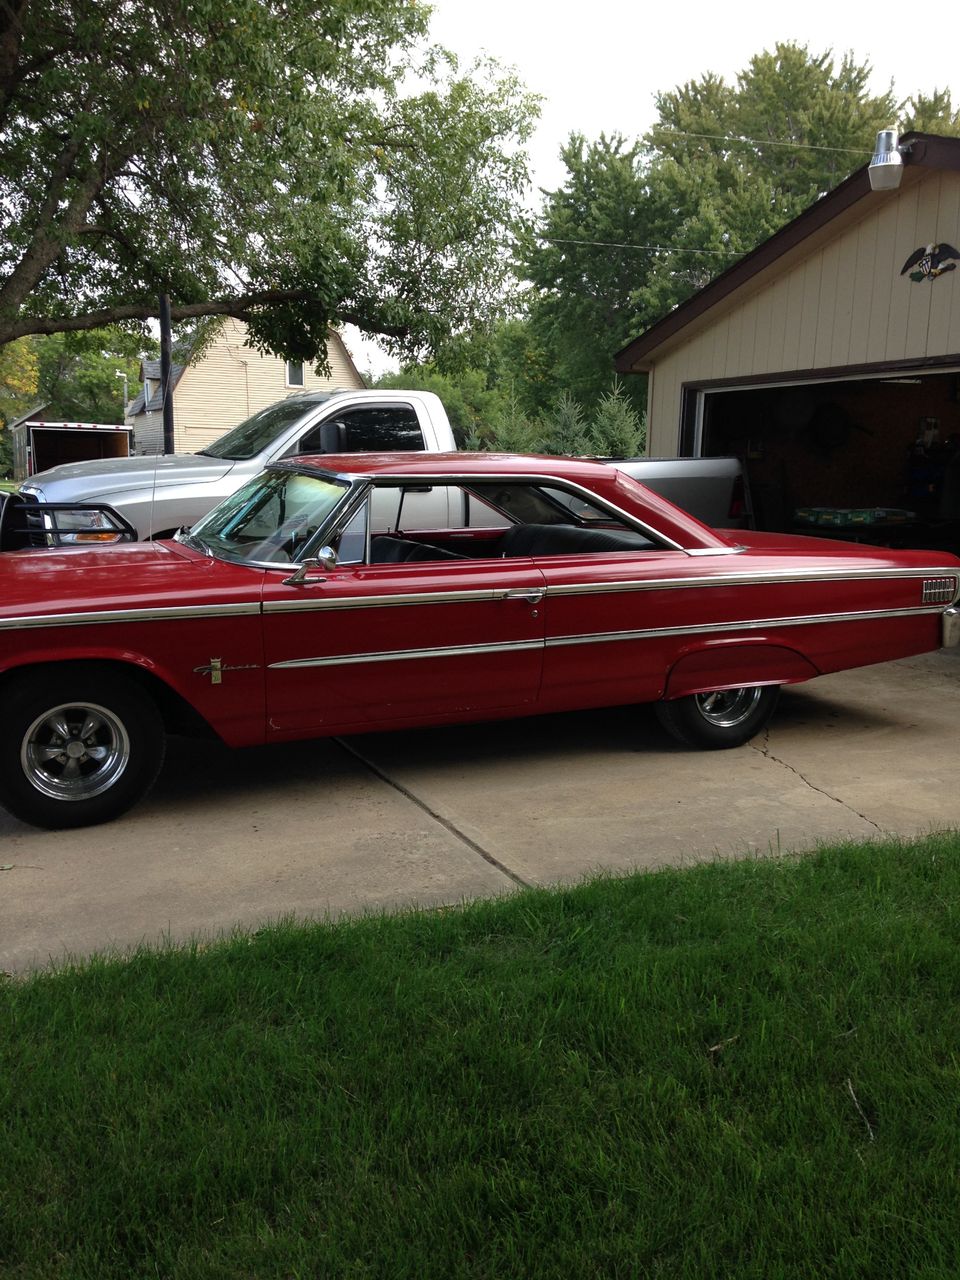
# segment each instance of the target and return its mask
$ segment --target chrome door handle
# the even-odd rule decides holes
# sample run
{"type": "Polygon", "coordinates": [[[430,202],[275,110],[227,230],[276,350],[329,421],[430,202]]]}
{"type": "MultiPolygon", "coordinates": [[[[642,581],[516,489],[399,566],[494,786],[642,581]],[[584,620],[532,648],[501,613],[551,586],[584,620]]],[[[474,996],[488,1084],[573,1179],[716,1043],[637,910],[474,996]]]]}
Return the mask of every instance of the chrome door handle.
{"type": "Polygon", "coordinates": [[[506,591],[504,598],[511,600],[520,600],[532,604],[537,604],[542,600],[545,593],[544,589],[529,589],[523,590],[506,591]]]}

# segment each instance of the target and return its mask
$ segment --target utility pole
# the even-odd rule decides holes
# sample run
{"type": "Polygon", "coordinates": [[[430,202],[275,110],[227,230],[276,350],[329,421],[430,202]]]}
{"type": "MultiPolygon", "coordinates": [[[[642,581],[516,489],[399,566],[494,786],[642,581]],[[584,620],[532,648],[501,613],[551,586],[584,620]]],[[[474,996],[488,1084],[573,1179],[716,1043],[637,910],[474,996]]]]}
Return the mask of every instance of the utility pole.
{"type": "Polygon", "coordinates": [[[174,425],[171,374],[172,361],[171,352],[172,347],[171,332],[170,299],[166,293],[160,295],[159,313],[161,354],[161,388],[163,423],[163,454],[174,454],[174,425]]]}

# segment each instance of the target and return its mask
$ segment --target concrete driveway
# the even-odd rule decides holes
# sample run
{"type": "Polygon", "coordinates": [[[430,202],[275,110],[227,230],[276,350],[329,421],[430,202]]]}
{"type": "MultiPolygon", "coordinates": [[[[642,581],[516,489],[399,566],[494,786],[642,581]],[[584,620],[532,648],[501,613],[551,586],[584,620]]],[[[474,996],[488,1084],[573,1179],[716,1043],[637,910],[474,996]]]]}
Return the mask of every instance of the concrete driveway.
{"type": "Polygon", "coordinates": [[[667,741],[648,708],[616,710],[234,752],[210,744],[173,740],[160,781],[148,800],[118,822],[73,833],[36,831],[0,812],[0,968],[9,973],[92,951],[211,935],[291,915],[319,916],[420,904],[430,906],[579,878],[598,868],[621,871],[721,856],[803,849],[836,837],[906,836],[960,823],[957,762],[960,757],[960,654],[955,650],[828,677],[785,691],[769,733],[736,751],[693,752],[667,741]]]}

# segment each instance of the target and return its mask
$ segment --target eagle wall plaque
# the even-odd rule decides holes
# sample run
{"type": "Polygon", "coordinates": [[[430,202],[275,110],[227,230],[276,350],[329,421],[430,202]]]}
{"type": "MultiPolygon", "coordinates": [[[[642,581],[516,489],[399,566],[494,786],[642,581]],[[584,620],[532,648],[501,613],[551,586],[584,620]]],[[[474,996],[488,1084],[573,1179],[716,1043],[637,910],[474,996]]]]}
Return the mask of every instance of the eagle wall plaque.
{"type": "Polygon", "coordinates": [[[909,271],[911,281],[920,282],[926,279],[932,280],[945,273],[956,269],[956,262],[949,259],[960,259],[960,252],[949,244],[940,243],[938,244],[928,244],[918,249],[908,257],[901,271],[901,277],[909,271]]]}

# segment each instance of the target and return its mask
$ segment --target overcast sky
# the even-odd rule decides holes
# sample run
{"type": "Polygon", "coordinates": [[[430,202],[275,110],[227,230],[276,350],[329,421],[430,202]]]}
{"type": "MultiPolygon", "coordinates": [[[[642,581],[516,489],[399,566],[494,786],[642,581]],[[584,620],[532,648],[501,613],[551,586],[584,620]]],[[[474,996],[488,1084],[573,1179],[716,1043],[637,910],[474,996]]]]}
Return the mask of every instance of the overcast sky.
{"type": "MultiPolygon", "coordinates": [[[[729,0],[724,4],[690,0],[654,4],[616,0],[583,0],[578,4],[532,0],[433,0],[432,38],[467,61],[484,51],[515,67],[528,88],[542,96],[540,123],[530,148],[534,186],[550,189],[563,185],[564,173],[558,150],[573,130],[592,138],[617,131],[632,139],[642,134],[655,121],[654,95],[712,71],[732,82],[753,55],[782,41],[804,43],[815,55],[831,48],[838,59],[848,50],[873,67],[871,90],[880,94],[893,82],[898,99],[944,87],[951,89],[955,108],[960,107],[960,42],[951,34],[958,26],[958,5],[940,0],[928,0],[916,6],[858,6],[838,0],[805,0],[789,5],[729,0]]],[[[350,344],[361,366],[383,367],[383,362],[355,341],[350,344]]],[[[866,153],[875,139],[865,138],[866,153]]]]}
{"type": "Polygon", "coordinates": [[[594,139],[602,132],[619,132],[631,138],[641,135],[655,120],[654,95],[712,71],[732,82],[753,55],[782,41],[802,43],[817,55],[831,48],[838,59],[848,50],[874,68],[871,89],[882,93],[893,79],[898,97],[950,87],[955,107],[960,106],[960,53],[954,32],[960,24],[960,7],[944,0],[926,0],[917,6],[857,5],[838,0],[805,0],[787,5],[729,0],[723,3],[688,0],[629,4],[616,0],[585,0],[577,5],[526,0],[433,0],[432,37],[466,60],[484,50],[516,68],[528,87],[543,97],[541,120],[531,151],[536,185],[550,189],[562,184],[564,171],[557,154],[562,143],[574,129],[594,139]]]}

